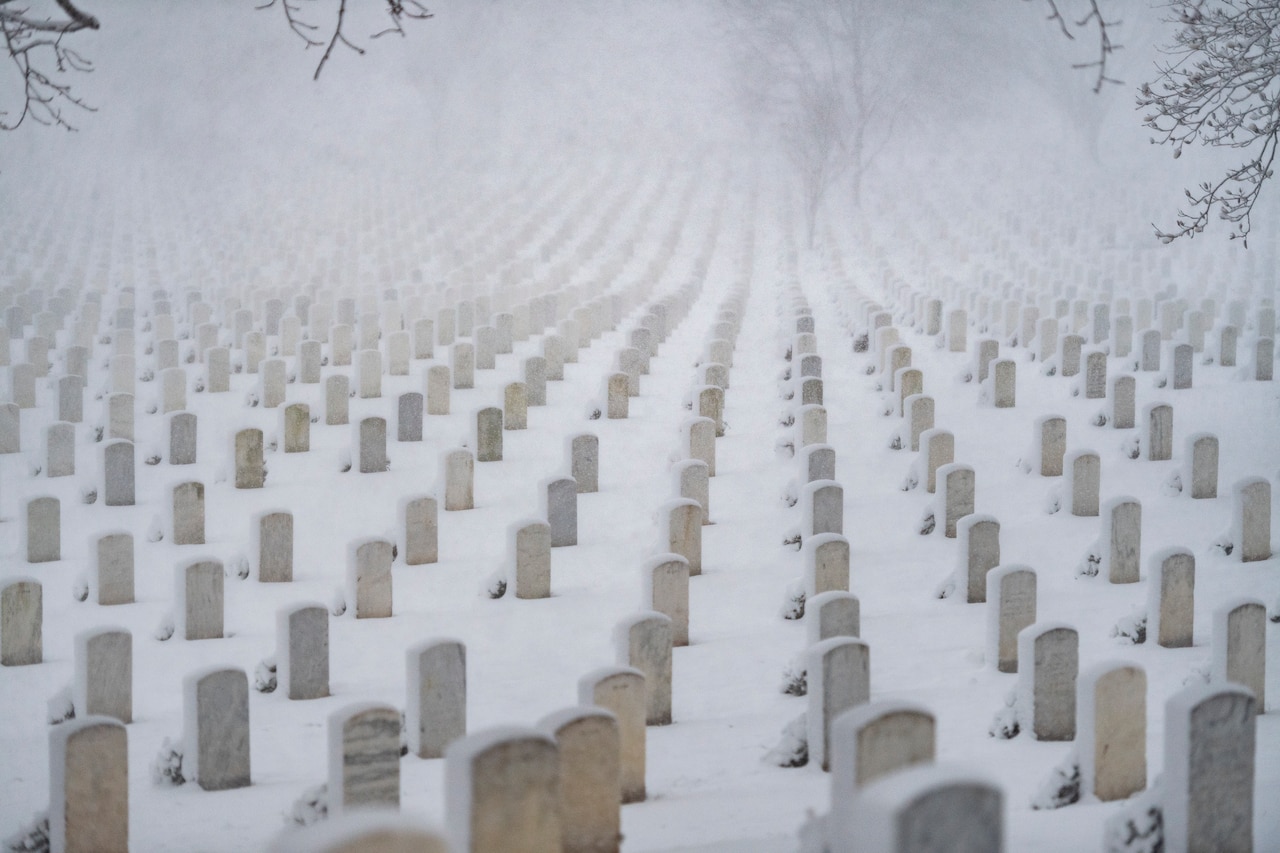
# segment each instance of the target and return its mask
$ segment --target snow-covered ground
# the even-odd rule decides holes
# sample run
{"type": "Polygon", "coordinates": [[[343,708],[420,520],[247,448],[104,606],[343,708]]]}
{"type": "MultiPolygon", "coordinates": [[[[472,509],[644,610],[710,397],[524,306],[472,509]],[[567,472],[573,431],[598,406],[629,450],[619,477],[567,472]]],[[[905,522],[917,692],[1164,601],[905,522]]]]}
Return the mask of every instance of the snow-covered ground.
{"type": "MultiPolygon", "coordinates": [[[[0,669],[0,837],[10,836],[49,806],[49,715],[73,677],[73,635],[86,628],[118,624],[134,634],[134,722],[128,726],[132,850],[264,849],[305,791],[326,780],[327,715],[355,702],[405,703],[404,649],[434,635],[467,643],[468,730],[534,721],[576,702],[578,677],[614,660],[613,625],[641,608],[641,566],[662,547],[655,512],[671,496],[682,421],[718,308],[740,285],[750,288],[730,376],[701,575],[690,582],[690,646],[674,650],[673,725],[648,728],[648,800],[623,807],[624,851],[794,851],[801,825],[830,806],[829,779],[816,766],[782,769],[763,760],[807,702],[780,692],[784,672],[805,648],[806,624],[781,616],[803,560],[785,541],[801,519],[786,499],[797,477],[783,376],[799,296],[813,313],[862,630],[871,651],[871,698],[918,701],[937,716],[937,757],[993,778],[1005,792],[1009,850],[1098,850],[1104,821],[1126,804],[1087,802],[1035,811],[1031,801],[1074,746],[987,734],[1017,682],[985,659],[987,606],[936,597],[959,557],[956,541],[919,533],[934,496],[906,486],[918,454],[890,447],[901,426],[872,352],[854,352],[861,295],[884,303],[936,403],[936,424],[955,433],[956,459],[976,468],[976,510],[1001,520],[1001,560],[1038,572],[1038,618],[1078,628],[1081,666],[1130,659],[1148,673],[1148,780],[1162,772],[1165,699],[1209,672],[1212,612],[1227,599],[1256,596],[1280,617],[1280,558],[1245,565],[1214,546],[1231,524],[1230,485],[1246,475],[1280,479],[1280,387],[1197,357],[1193,388],[1159,387],[1169,373],[1136,372],[1137,404],[1172,403],[1176,453],[1168,463],[1129,458],[1135,431],[1092,425],[1104,405],[1003,339],[1000,354],[1017,360],[1017,407],[993,409],[967,378],[979,338],[1006,336],[971,314],[968,353],[946,352],[902,299],[901,284],[960,306],[971,292],[1098,299],[1216,299],[1217,329],[1235,297],[1255,310],[1275,297],[1275,217],[1262,221],[1248,251],[1213,233],[1167,248],[1149,236],[1192,173],[1151,166],[1124,95],[1104,95],[1096,138],[1077,139],[1077,114],[1090,108],[1054,34],[1026,4],[962,3],[927,27],[972,99],[907,122],[858,207],[834,195],[807,250],[794,177],[728,108],[735,83],[717,7],[673,3],[475,4],[457,0],[402,40],[379,39],[364,58],[341,52],[313,85],[315,51],[303,52],[278,19],[247,4],[133,4],[106,14],[91,46],[99,70],[82,84],[100,113],[80,117],[77,135],[30,128],[0,136],[0,287],[101,290],[106,311],[92,356],[74,478],[45,478],[40,436],[57,415],[57,387],[38,380],[38,407],[22,411],[22,454],[0,456],[0,579],[33,574],[44,584],[44,664],[0,669]],[[124,286],[138,294],[137,369],[154,368],[148,297],[158,289],[174,296],[179,335],[189,334],[183,293],[199,289],[230,337],[220,300],[273,290],[376,297],[438,283],[455,295],[639,286],[643,304],[579,354],[522,431],[506,432],[503,462],[476,464],[476,509],[441,514],[439,564],[395,567],[392,619],[331,618],[331,697],[303,702],[251,691],[253,786],[219,793],[157,784],[149,771],[165,740],[182,735],[182,677],[212,663],[254,670],[276,652],[276,610],[303,601],[332,605],[345,583],[348,542],[371,535],[399,539],[397,501],[437,489],[442,451],[474,443],[472,411],[497,404],[542,340],[524,341],[452,398],[452,414],[426,417],[422,443],[389,442],[388,473],[344,472],[355,427],[323,425],[323,384],[287,386],[319,415],[307,454],[267,453],[268,481],[260,492],[233,489],[232,433],[248,425],[280,438],[279,412],[251,405],[259,377],[237,372],[226,395],[196,391],[202,365],[189,365],[188,409],[199,416],[199,463],[184,469],[142,461],[167,449],[156,381],[138,383],[136,507],[85,505],[81,493],[103,483],[94,427],[104,423],[112,310],[124,286]],[[1065,416],[1068,450],[1093,449],[1102,457],[1102,498],[1131,494],[1142,502],[1143,583],[1122,586],[1076,573],[1100,533],[1100,520],[1047,512],[1062,484],[1024,472],[1037,416],[1065,416]],[[507,566],[507,525],[538,513],[538,482],[567,471],[566,437],[586,430],[600,437],[600,492],[579,497],[579,545],[553,550],[551,599],[488,598],[491,575],[507,566]],[[1148,555],[1177,544],[1196,554],[1195,646],[1130,645],[1112,629],[1146,609],[1148,555]],[[617,356],[645,307],[694,279],[699,294],[654,361],[626,420],[593,419],[617,356]],[[208,555],[227,565],[225,639],[154,639],[173,610],[174,566],[208,555]],[[120,528],[135,534],[137,603],[110,608],[75,599],[100,533],[120,528]],[[250,518],[269,507],[295,513],[294,583],[266,585],[234,571],[250,554],[250,518]],[[62,560],[27,565],[22,527],[27,499],[46,493],[62,498],[62,560]],[[1184,438],[1203,429],[1221,440],[1220,498],[1194,501],[1169,485],[1188,466],[1184,438]],[[207,546],[173,546],[165,508],[173,483],[205,482],[207,546]],[[994,14],[1008,29],[988,34],[977,21],[994,14]],[[972,93],[1002,80],[1002,99],[972,93]]],[[[1280,849],[1280,724],[1274,711],[1258,718],[1254,849],[1280,849]]],[[[444,762],[407,756],[401,763],[401,811],[444,824],[444,762]]],[[[424,390],[427,366],[449,362],[443,347],[404,376],[383,376],[381,399],[351,399],[351,416],[393,416],[398,394],[424,390]]],[[[1280,648],[1268,626],[1268,705],[1280,705],[1280,648]]],[[[1108,373],[1133,372],[1133,358],[1109,358],[1108,373]]],[[[1134,14],[1134,40],[1150,35],[1151,21],[1134,14]]],[[[12,340],[10,363],[25,360],[25,342],[12,340]]],[[[1242,332],[1241,365],[1256,331],[1242,332]]]]}

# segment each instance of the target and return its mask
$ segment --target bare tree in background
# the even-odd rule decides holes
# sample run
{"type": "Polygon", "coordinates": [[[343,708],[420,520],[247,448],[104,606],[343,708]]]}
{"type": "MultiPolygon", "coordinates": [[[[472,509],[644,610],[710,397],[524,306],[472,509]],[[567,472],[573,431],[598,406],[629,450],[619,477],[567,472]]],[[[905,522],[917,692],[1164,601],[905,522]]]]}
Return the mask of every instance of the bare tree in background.
{"type": "Polygon", "coordinates": [[[1100,7],[1099,0],[1081,0],[1078,8],[1068,7],[1068,11],[1064,13],[1062,4],[1071,4],[1074,0],[1030,0],[1030,2],[1043,2],[1048,8],[1048,20],[1057,24],[1062,35],[1073,42],[1076,38],[1075,30],[1085,35],[1092,34],[1097,43],[1096,59],[1072,64],[1075,69],[1093,70],[1096,74],[1093,90],[1095,94],[1101,92],[1105,84],[1123,84],[1118,80],[1108,75],[1108,64],[1113,55],[1122,46],[1113,42],[1111,37],[1113,30],[1122,23],[1117,19],[1110,20],[1100,7]]]}
{"type": "Polygon", "coordinates": [[[1179,157],[1186,146],[1196,144],[1241,150],[1246,159],[1215,181],[1204,182],[1184,193],[1190,205],[1189,212],[1180,211],[1173,228],[1167,231],[1156,226],[1156,235],[1165,243],[1202,232],[1216,209],[1218,218],[1235,225],[1231,237],[1246,242],[1252,228],[1252,213],[1267,181],[1272,178],[1280,126],[1280,3],[1275,0],[1179,0],[1168,4],[1171,13],[1167,20],[1178,27],[1172,44],[1164,49],[1173,59],[1160,67],[1156,81],[1139,89],[1138,107],[1148,109],[1143,122],[1157,133],[1151,143],[1172,146],[1174,157],[1179,157]]]}
{"type": "MultiPolygon", "coordinates": [[[[28,118],[41,124],[76,130],[69,117],[75,110],[95,111],[72,90],[71,74],[92,72],[94,64],[70,41],[80,31],[101,29],[99,19],[79,9],[72,0],[0,0],[0,28],[16,85],[19,108],[0,112],[0,130],[14,131],[28,118]]],[[[288,26],[304,43],[306,48],[323,48],[312,79],[317,79],[337,46],[343,46],[361,55],[366,52],[348,33],[348,0],[338,0],[334,10],[332,0],[268,0],[256,8],[280,10],[288,26]],[[321,24],[325,10],[333,16],[321,24]]],[[[371,40],[390,34],[406,35],[405,24],[432,18],[432,13],[417,0],[381,0],[387,25],[370,35],[371,40]]]]}
{"type": "Polygon", "coordinates": [[[0,0],[0,30],[3,34],[8,56],[14,67],[21,92],[19,99],[22,105],[14,118],[11,112],[0,111],[0,130],[14,130],[28,118],[39,123],[74,130],[65,114],[68,109],[89,110],[93,109],[73,93],[69,83],[63,82],[66,72],[89,72],[93,64],[74,48],[63,42],[68,36],[82,30],[97,30],[101,26],[96,18],[79,10],[70,0],[56,0],[57,14],[34,14],[27,5],[20,5],[14,0],[0,0]]]}

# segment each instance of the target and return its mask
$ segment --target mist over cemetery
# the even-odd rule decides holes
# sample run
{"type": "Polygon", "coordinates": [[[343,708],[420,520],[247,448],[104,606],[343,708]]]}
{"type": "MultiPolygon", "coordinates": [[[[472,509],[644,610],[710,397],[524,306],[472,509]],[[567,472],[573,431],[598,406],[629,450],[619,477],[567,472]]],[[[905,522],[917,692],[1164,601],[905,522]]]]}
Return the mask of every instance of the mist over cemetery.
{"type": "MultiPolygon", "coordinates": [[[[91,65],[47,128],[38,110],[0,138],[0,832],[6,850],[703,852],[1280,850],[1280,542],[1280,385],[1274,380],[1279,211],[1272,186],[1253,205],[1246,248],[1227,222],[1163,241],[1191,187],[1238,162],[1237,151],[1154,147],[1133,102],[1173,35],[1162,8],[1104,3],[1109,30],[1087,20],[1088,2],[724,3],[446,0],[389,34],[382,4],[144,1],[103,5],[73,43],[91,65]],[[855,10],[854,77],[824,76],[799,23],[828,6],[855,10]],[[1099,31],[1124,48],[1096,54],[1099,31]]],[[[0,88],[11,125],[22,97],[0,88]]]]}

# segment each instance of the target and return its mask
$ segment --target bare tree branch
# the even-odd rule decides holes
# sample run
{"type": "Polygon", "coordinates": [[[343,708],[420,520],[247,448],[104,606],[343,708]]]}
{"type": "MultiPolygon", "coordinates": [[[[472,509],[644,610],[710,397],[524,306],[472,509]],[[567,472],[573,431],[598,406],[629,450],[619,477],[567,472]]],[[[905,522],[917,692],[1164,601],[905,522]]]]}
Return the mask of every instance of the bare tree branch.
{"type": "Polygon", "coordinates": [[[1098,44],[1097,59],[1091,62],[1075,63],[1072,67],[1076,69],[1097,68],[1097,74],[1093,88],[1094,93],[1100,92],[1106,83],[1123,85],[1121,81],[1108,75],[1107,66],[1112,54],[1121,49],[1123,45],[1113,44],[1111,37],[1111,32],[1123,22],[1116,20],[1107,20],[1102,11],[1097,0],[1087,0],[1088,8],[1083,17],[1073,22],[1069,22],[1058,5],[1058,0],[1044,0],[1049,10],[1046,20],[1057,23],[1063,36],[1070,40],[1076,40],[1071,27],[1078,29],[1093,28],[1096,32],[1098,44]]]}
{"type": "MultiPolygon", "coordinates": [[[[22,105],[16,119],[7,121],[0,117],[0,130],[11,131],[20,126],[28,117],[40,124],[58,126],[70,131],[76,130],[64,114],[66,107],[74,107],[88,111],[95,110],[72,92],[72,87],[59,76],[68,72],[91,72],[93,64],[77,51],[63,44],[63,37],[81,30],[100,28],[99,20],[77,8],[70,0],[54,0],[66,18],[31,17],[27,8],[11,8],[11,2],[0,2],[0,33],[20,84],[22,105]],[[52,64],[52,69],[41,62],[52,64]]],[[[0,111],[0,116],[7,116],[8,112],[0,111]]]]}
{"type": "MultiPolygon", "coordinates": [[[[317,47],[325,48],[313,75],[313,80],[318,80],[321,72],[331,57],[335,47],[342,45],[362,56],[366,50],[350,39],[344,29],[347,22],[347,0],[339,0],[335,22],[332,30],[326,38],[317,37],[321,27],[304,19],[302,12],[302,3],[316,0],[268,0],[255,8],[263,10],[279,5],[283,11],[290,30],[302,40],[306,49],[317,47]]],[[[406,36],[404,21],[417,21],[431,19],[434,15],[417,0],[385,0],[385,10],[391,22],[390,26],[372,34],[369,38],[377,38],[390,33],[406,36]]]]}

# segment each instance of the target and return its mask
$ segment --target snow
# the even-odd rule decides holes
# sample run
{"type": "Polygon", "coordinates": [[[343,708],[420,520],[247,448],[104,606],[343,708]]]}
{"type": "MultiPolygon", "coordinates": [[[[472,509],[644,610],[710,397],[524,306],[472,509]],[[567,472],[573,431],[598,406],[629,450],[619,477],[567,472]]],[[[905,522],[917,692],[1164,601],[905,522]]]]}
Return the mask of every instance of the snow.
{"type": "MultiPolygon", "coordinates": [[[[1193,388],[1176,391],[1126,358],[1108,358],[1108,373],[1136,376],[1138,413],[1155,401],[1174,404],[1174,459],[1129,458],[1126,444],[1144,431],[1092,425],[1102,406],[1006,338],[999,355],[1017,361],[1017,406],[1001,410],[982,403],[972,353],[996,329],[968,328],[969,352],[954,354],[915,328],[901,285],[961,303],[958,288],[1115,286],[1115,297],[1215,295],[1220,319],[1230,298],[1275,299],[1275,208],[1247,251],[1210,231],[1188,244],[1160,246],[1150,233],[1213,163],[1154,159],[1121,91],[1093,98],[1034,4],[969,0],[924,16],[904,56],[927,55],[953,79],[915,90],[897,143],[885,150],[861,206],[830,198],[815,249],[806,251],[794,180],[761,131],[765,103],[731,108],[736,79],[716,6],[670,2],[444,3],[406,39],[378,39],[363,58],[341,52],[313,85],[315,55],[253,4],[137,2],[102,11],[103,27],[86,45],[99,70],[76,82],[101,112],[79,116],[76,135],[29,127],[0,137],[0,286],[137,288],[137,370],[154,369],[144,315],[152,289],[169,289],[183,335],[184,288],[229,289],[250,304],[255,288],[317,284],[371,296],[412,281],[503,287],[639,286],[649,303],[699,280],[697,299],[655,357],[625,420],[588,420],[640,311],[580,352],[521,431],[504,432],[504,461],[475,465],[475,510],[440,513],[440,562],[393,568],[394,617],[356,621],[353,595],[330,623],[331,697],[303,702],[250,690],[253,786],[214,793],[155,784],[147,768],[184,727],[183,677],[216,665],[252,670],[277,652],[277,612],[296,603],[342,599],[351,544],[369,537],[400,541],[403,497],[441,492],[441,455],[474,442],[474,409],[496,404],[542,341],[525,341],[453,396],[450,416],[425,416],[422,443],[388,442],[389,472],[343,472],[361,416],[396,417],[396,396],[425,389],[426,366],[449,363],[445,346],[405,376],[382,376],[382,398],[350,400],[350,426],[324,425],[324,385],[289,384],[287,394],[319,415],[306,454],[267,449],[265,489],[234,489],[233,431],[260,427],[269,448],[283,436],[280,412],[246,405],[260,377],[236,372],[225,395],[196,391],[204,366],[188,363],[187,407],[199,416],[197,465],[144,464],[168,446],[165,416],[148,413],[161,382],[138,382],[136,507],[103,507],[101,457],[110,343],[94,345],[73,477],[30,476],[57,410],[56,386],[37,380],[38,407],[21,411],[23,453],[0,457],[0,582],[33,575],[44,584],[44,664],[0,669],[0,839],[51,807],[49,706],[73,680],[76,633],[115,624],[134,633],[134,721],[128,727],[133,850],[262,849],[283,830],[297,800],[327,778],[327,719],[358,701],[405,706],[405,650],[444,635],[467,644],[468,731],[524,726],[576,703],[578,678],[616,660],[615,629],[645,607],[643,569],[668,547],[659,518],[687,443],[687,404],[719,307],[739,284],[750,284],[709,492],[713,524],[703,528],[703,573],[690,581],[690,646],[674,650],[673,725],[648,728],[648,800],[622,809],[627,853],[747,853],[799,849],[801,826],[829,807],[830,781],[817,767],[781,768],[764,760],[808,701],[779,691],[783,671],[806,649],[808,625],[779,616],[809,553],[783,546],[804,512],[781,498],[798,493],[800,459],[778,448],[799,437],[798,401],[779,397],[798,296],[812,307],[856,595],[871,659],[871,699],[917,703],[937,714],[937,760],[988,776],[1004,790],[1009,850],[1075,851],[1100,847],[1104,823],[1126,804],[1091,802],[1033,811],[1031,799],[1075,745],[987,736],[1017,680],[986,660],[987,606],[935,597],[957,560],[957,542],[919,528],[936,499],[925,493],[917,453],[889,448],[902,426],[875,351],[856,353],[857,291],[886,304],[963,463],[976,469],[976,510],[1001,521],[1001,561],[1038,572],[1038,619],[1079,630],[1081,669],[1124,656],[1148,673],[1148,784],[1162,773],[1165,699],[1210,670],[1213,613],[1240,597],[1280,604],[1280,557],[1245,565],[1216,545],[1234,523],[1229,485],[1247,476],[1280,479],[1280,386],[1197,357],[1193,388]],[[1062,478],[1043,478],[1019,468],[1045,414],[1066,417],[1068,453],[1090,447],[1102,457],[1102,499],[1131,494],[1142,503],[1142,582],[1124,586],[1076,574],[1105,520],[1044,511],[1069,497],[1062,478]],[[490,599],[487,584],[510,567],[507,527],[540,511],[543,480],[568,473],[567,439],[586,430],[600,436],[600,492],[578,496],[578,545],[553,549],[551,599],[490,599]],[[1147,601],[1150,555],[1177,545],[1196,554],[1195,646],[1122,645],[1111,629],[1147,601]],[[175,567],[209,557],[227,566],[224,640],[155,639],[175,618],[175,567]],[[135,535],[137,603],[105,608],[73,597],[76,585],[94,579],[97,537],[123,529],[135,535]],[[295,514],[294,582],[263,585],[235,570],[256,560],[257,514],[286,507],[295,514]],[[1204,430],[1220,438],[1220,498],[1167,493],[1168,477],[1189,467],[1183,438],[1204,430]],[[37,566],[25,563],[25,502],[43,493],[62,500],[62,560],[37,566]],[[206,546],[173,545],[170,500],[174,476],[206,484],[206,546]],[[1093,139],[1080,115],[1101,113],[1093,139]]],[[[1280,848],[1280,716],[1258,716],[1254,848],[1280,848]]],[[[443,827],[446,779],[442,760],[401,760],[401,813],[443,827]]],[[[1136,9],[1118,74],[1141,79],[1152,15],[1136,9]]],[[[1268,624],[1268,706],[1280,704],[1277,626],[1268,624]]],[[[1240,365],[1251,365],[1254,328],[1242,329],[1240,365]]],[[[26,342],[12,340],[10,363],[25,360],[26,342]]],[[[109,295],[100,332],[112,334],[109,295]]]]}

